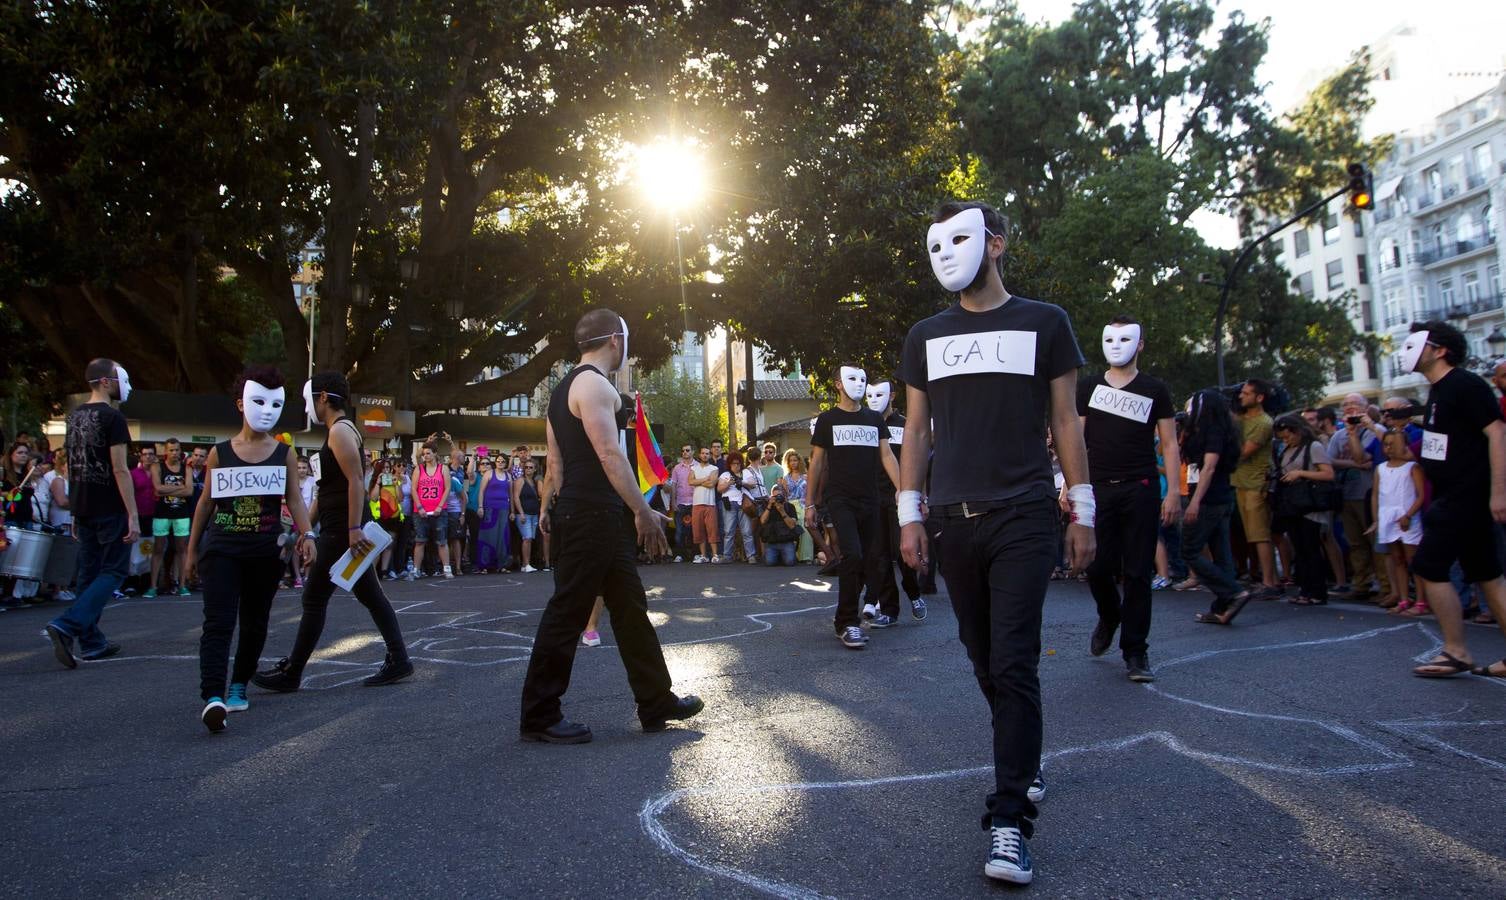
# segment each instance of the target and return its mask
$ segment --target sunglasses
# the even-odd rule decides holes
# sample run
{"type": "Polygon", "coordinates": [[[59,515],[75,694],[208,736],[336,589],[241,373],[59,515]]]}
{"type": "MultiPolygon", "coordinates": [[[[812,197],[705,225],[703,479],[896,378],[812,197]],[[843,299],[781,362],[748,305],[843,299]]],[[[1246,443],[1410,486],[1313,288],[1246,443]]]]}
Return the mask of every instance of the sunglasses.
{"type": "Polygon", "coordinates": [[[687,454],[691,453],[692,449],[688,447],[684,447],[686,448],[682,448],[682,453],[687,454]]]}

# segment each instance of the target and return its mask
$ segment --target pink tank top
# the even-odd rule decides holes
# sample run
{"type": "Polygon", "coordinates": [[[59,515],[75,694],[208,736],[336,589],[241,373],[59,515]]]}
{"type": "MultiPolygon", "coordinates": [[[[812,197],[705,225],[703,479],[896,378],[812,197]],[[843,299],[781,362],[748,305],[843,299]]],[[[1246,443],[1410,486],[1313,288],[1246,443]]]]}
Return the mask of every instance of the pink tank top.
{"type": "Polygon", "coordinates": [[[445,481],[448,476],[444,466],[438,464],[432,472],[426,472],[421,464],[415,478],[414,493],[418,502],[425,512],[433,513],[440,508],[445,481]]]}

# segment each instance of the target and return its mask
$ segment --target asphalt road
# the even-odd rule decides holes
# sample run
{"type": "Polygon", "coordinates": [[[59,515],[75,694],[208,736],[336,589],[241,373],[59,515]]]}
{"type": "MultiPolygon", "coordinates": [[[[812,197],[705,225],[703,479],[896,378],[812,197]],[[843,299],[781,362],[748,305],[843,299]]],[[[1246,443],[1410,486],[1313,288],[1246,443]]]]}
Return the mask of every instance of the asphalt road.
{"type": "MultiPolygon", "coordinates": [[[[991,780],[988,724],[944,595],[932,599],[929,618],[875,634],[866,651],[845,650],[831,634],[833,588],[810,567],[788,570],[680,565],[642,570],[677,689],[705,697],[706,713],[667,734],[642,735],[613,643],[579,652],[565,714],[594,727],[594,744],[559,747],[518,742],[519,693],[532,633],[551,586],[548,574],[474,577],[389,586],[419,671],[407,684],[370,690],[357,683],[383,656],[376,629],[349,595],[336,597],[322,648],[299,694],[252,693],[252,706],[215,737],[199,725],[196,656],[201,614],[198,598],[124,601],[107,609],[102,625],[125,649],[118,659],[61,670],[39,632],[53,608],[0,614],[0,896],[206,897],[582,896],[987,897],[1016,892],[981,875],[988,841],[977,820],[991,780]]],[[[1410,676],[1410,661],[1438,644],[1432,622],[1404,622],[1369,609],[1252,604],[1228,630],[1192,623],[1207,594],[1158,594],[1151,657],[1160,677],[1153,687],[1128,683],[1116,654],[1094,660],[1085,649],[1095,616],[1083,586],[1057,585],[1048,600],[1043,674],[1049,792],[1034,842],[1037,896],[1506,897],[1506,683],[1471,677],[1435,683],[1410,676]]],[[[298,622],[298,595],[288,590],[275,604],[268,659],[285,654],[298,622]]],[[[1506,653],[1499,631],[1471,626],[1472,649],[1481,662],[1506,653]]]]}

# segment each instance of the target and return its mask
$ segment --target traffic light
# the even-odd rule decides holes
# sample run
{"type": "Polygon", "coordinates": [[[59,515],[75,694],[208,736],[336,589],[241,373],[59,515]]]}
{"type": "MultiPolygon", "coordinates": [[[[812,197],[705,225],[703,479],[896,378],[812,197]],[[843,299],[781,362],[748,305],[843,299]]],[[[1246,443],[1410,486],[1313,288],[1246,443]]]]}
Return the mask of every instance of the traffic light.
{"type": "Polygon", "coordinates": [[[1373,208],[1373,177],[1361,163],[1352,163],[1348,166],[1349,182],[1348,191],[1350,204],[1354,208],[1360,210],[1369,210],[1373,208]]]}

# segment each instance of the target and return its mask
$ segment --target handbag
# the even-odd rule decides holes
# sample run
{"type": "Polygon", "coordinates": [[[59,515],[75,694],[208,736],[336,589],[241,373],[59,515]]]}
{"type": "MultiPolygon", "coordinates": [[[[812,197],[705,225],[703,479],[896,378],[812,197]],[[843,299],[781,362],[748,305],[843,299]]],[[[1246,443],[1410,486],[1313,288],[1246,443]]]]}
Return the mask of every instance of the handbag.
{"type": "MultiPolygon", "coordinates": [[[[1299,517],[1314,513],[1335,511],[1342,506],[1342,496],[1336,483],[1304,479],[1291,483],[1278,481],[1275,502],[1275,512],[1282,517],[1299,517]]],[[[1311,467],[1311,442],[1304,447],[1303,471],[1311,467]]]]}

